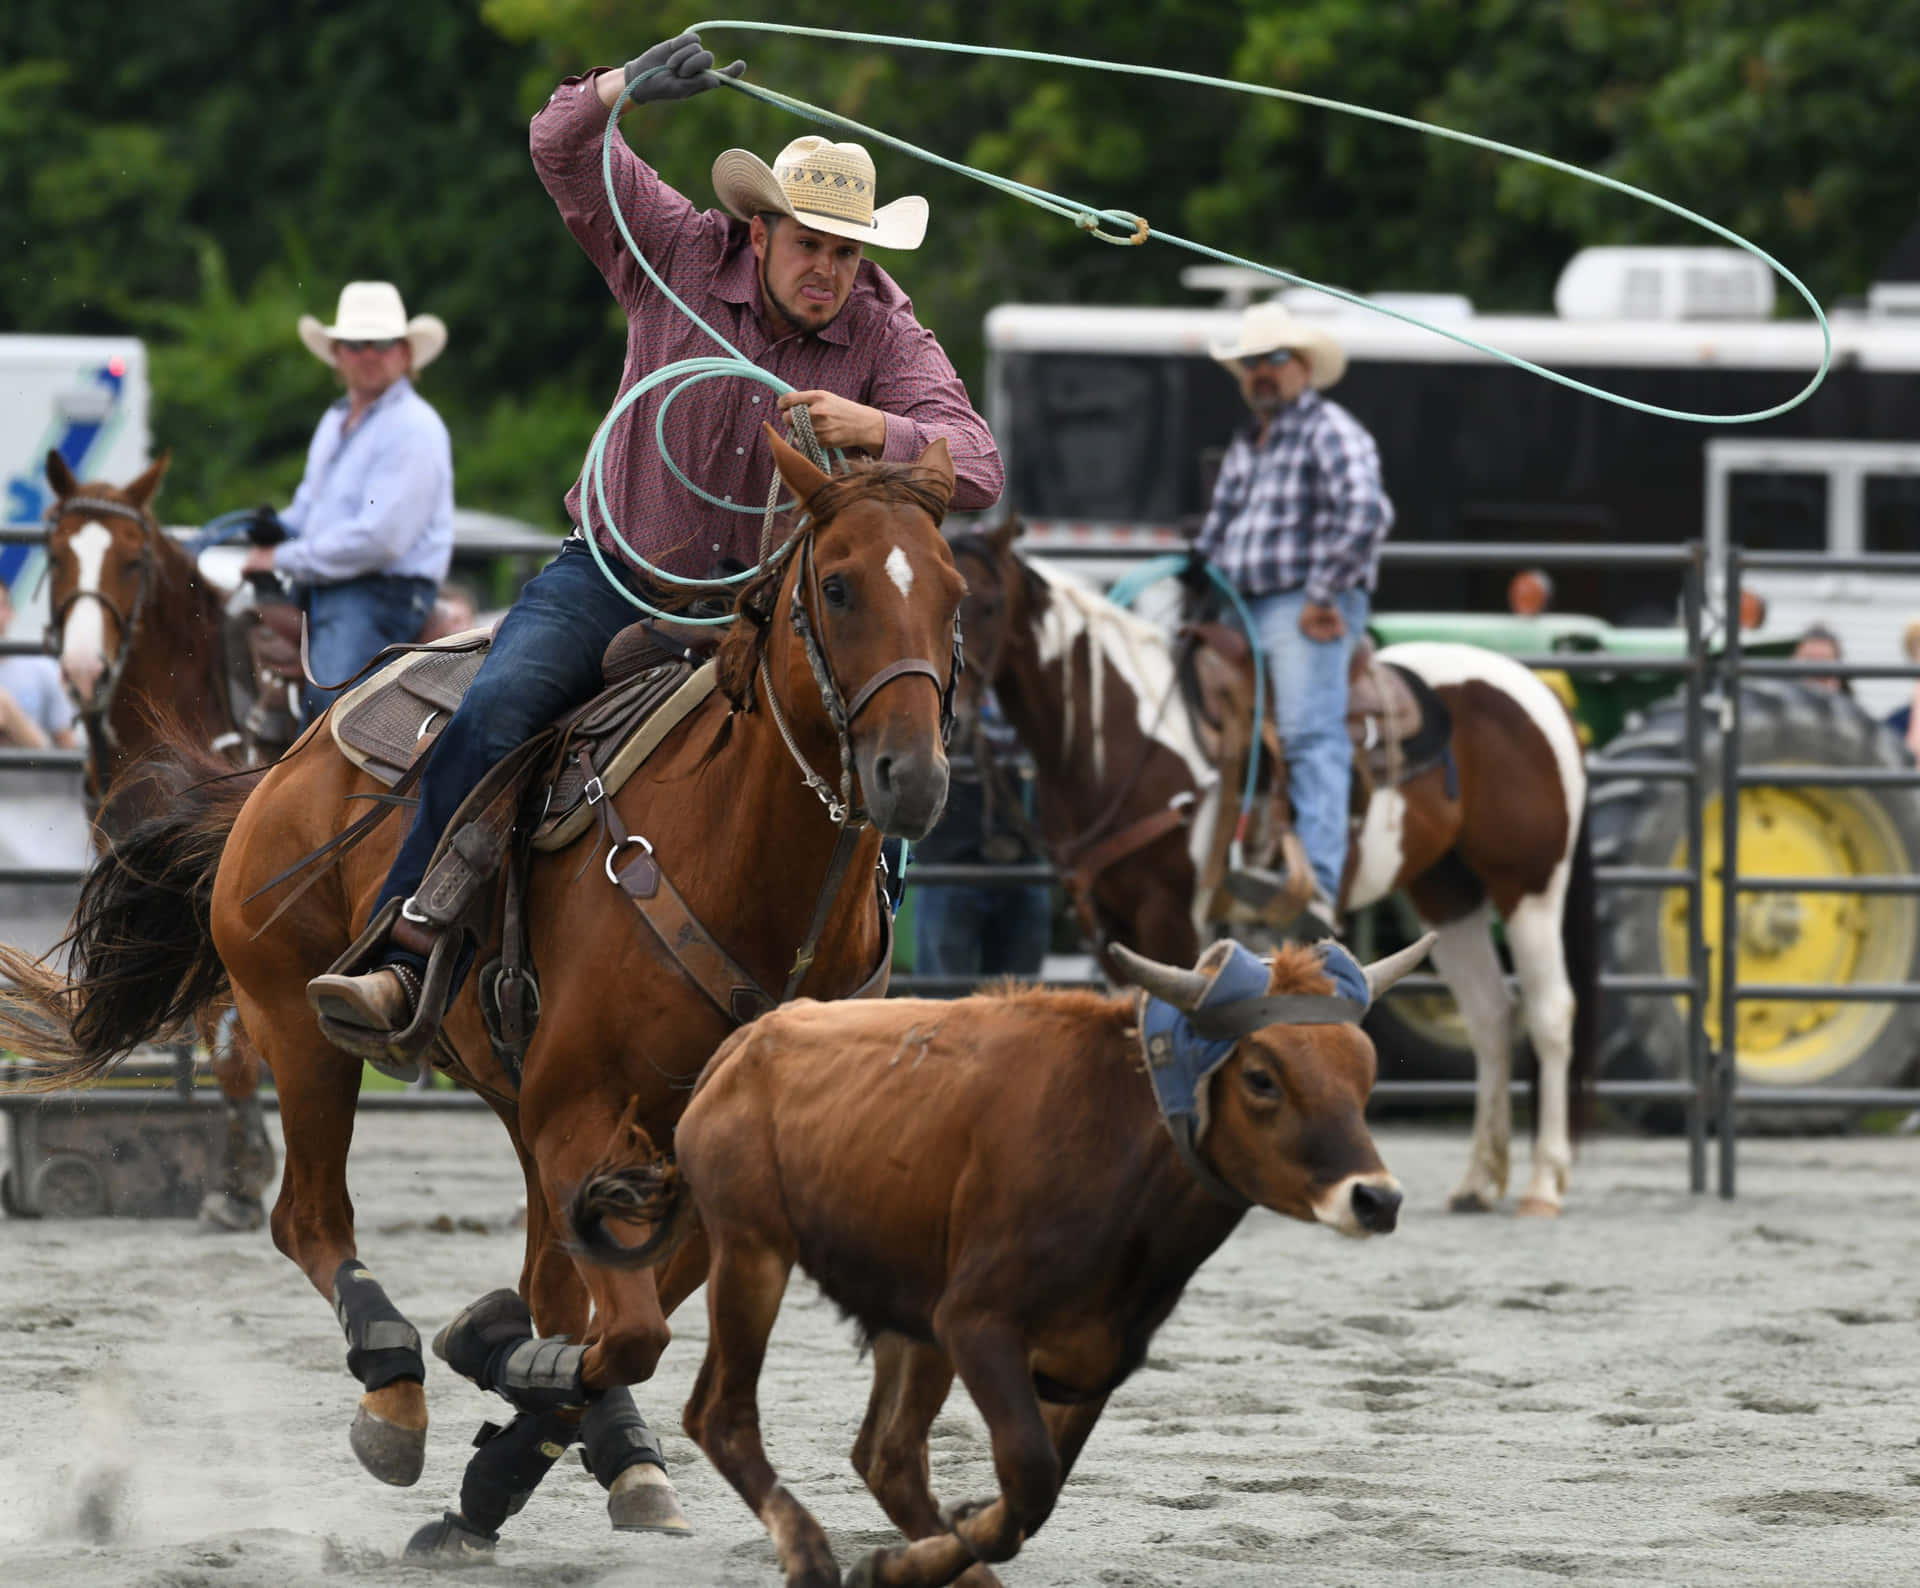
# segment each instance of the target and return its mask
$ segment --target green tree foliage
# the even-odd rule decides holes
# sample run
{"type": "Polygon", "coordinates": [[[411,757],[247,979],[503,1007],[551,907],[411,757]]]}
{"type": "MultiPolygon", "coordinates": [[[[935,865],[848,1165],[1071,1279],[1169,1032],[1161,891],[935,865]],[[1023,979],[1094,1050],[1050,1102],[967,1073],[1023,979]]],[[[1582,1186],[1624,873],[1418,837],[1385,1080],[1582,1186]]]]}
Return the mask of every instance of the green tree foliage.
{"type": "MultiPolygon", "coordinates": [[[[154,347],[157,440],[176,452],[167,501],[177,519],[287,494],[332,378],[294,339],[297,314],[329,315],[344,280],[382,275],[451,325],[450,349],[421,382],[454,431],[460,500],[551,523],[622,367],[621,320],[532,174],[525,125],[563,74],[620,62],[690,20],[591,0],[289,0],[271,9],[215,0],[128,7],[120,0],[16,0],[0,11],[0,212],[7,218],[0,325],[42,332],[137,331],[154,347]]],[[[1516,143],[1649,186],[1753,236],[1828,296],[1859,291],[1915,214],[1911,150],[1920,140],[1920,0],[1359,0],[928,1],[910,14],[879,0],[741,0],[732,13],[798,25],[976,41],[1239,77],[1430,119],[1516,143]]],[[[747,58],[751,78],[955,158],[1344,286],[1467,291],[1485,306],[1544,309],[1560,266],[1588,242],[1705,240],[1662,214],[1551,173],[1324,110],[1062,68],[712,30],[717,53],[747,58]]],[[[1182,251],[1108,246],[957,175],[878,150],[883,193],[926,193],[934,225],[920,253],[886,259],[977,389],[983,313],[997,301],[1182,301],[1182,251]]],[[[736,144],[769,156],[807,124],[733,92],[629,115],[623,135],[695,202],[710,203],[713,155],[736,144]]]]}

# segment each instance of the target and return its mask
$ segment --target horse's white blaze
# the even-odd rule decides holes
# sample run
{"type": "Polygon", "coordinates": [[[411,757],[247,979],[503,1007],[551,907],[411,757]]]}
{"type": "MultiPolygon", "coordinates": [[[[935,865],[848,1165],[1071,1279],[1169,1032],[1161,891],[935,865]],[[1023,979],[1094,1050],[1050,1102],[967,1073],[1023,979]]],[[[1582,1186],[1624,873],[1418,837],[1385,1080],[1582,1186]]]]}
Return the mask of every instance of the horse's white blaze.
{"type": "Polygon", "coordinates": [[[913,569],[902,547],[895,546],[890,552],[884,564],[885,571],[904,598],[908,598],[914,579],[913,569]]]}
{"type": "Polygon", "coordinates": [[[1074,654],[1084,636],[1089,657],[1088,704],[1090,716],[1095,776],[1104,776],[1104,666],[1093,664],[1097,659],[1109,664],[1133,693],[1139,730],[1180,758],[1203,795],[1215,785],[1219,776],[1202,752],[1178,689],[1170,641],[1161,629],[1115,604],[1056,567],[1035,559],[1028,564],[1048,583],[1050,599],[1036,631],[1041,664],[1061,663],[1065,707],[1064,740],[1071,745],[1074,734],[1074,654]]]}
{"type": "Polygon", "coordinates": [[[1372,794],[1357,842],[1357,854],[1346,906],[1350,909],[1360,909],[1386,896],[1395,888],[1404,859],[1404,831],[1406,799],[1398,790],[1381,788],[1372,794]]]}
{"type": "MultiPolygon", "coordinates": [[[[104,611],[98,600],[82,599],[71,603],[64,628],[61,668],[70,690],[82,699],[89,699],[106,665],[104,611]]],[[[98,595],[106,556],[114,537],[103,524],[92,520],[72,536],[69,543],[77,564],[77,591],[98,595]]]]}

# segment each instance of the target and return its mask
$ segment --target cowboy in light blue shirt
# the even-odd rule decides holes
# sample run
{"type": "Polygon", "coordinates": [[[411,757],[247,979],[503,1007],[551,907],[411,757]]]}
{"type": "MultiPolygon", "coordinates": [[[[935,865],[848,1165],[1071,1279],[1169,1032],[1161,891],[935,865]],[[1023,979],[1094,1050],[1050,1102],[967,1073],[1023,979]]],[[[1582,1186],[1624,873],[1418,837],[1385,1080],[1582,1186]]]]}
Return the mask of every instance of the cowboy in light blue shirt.
{"type": "MultiPolygon", "coordinates": [[[[289,538],[276,547],[254,550],[243,565],[248,573],[271,569],[294,581],[307,608],[310,672],[324,686],[349,679],[386,645],[415,639],[425,625],[451,560],[453,499],[451,446],[445,425],[408,378],[439,354],[446,342],[446,326],[434,315],[407,318],[397,289],[385,282],[353,282],[343,288],[333,326],[302,315],[298,329],[305,346],[339,371],[348,392],[322,416],[308,452],[306,472],[291,505],[279,516],[289,538]]],[[[335,691],[311,687],[304,693],[308,721],[327,708],[335,691]]]]}

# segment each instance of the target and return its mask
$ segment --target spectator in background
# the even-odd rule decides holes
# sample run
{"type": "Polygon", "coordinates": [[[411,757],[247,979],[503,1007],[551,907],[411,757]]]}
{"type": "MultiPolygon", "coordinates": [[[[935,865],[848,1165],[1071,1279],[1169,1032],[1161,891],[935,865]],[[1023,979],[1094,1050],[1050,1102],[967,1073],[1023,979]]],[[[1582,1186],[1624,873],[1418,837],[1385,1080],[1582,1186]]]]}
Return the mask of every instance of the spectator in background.
{"type": "MultiPolygon", "coordinates": [[[[304,478],[279,522],[289,538],[277,545],[255,547],[242,567],[245,573],[274,572],[297,585],[307,614],[310,674],[325,685],[353,678],[385,645],[414,640],[428,624],[440,582],[447,574],[452,552],[453,472],[449,434],[435,410],[413,389],[412,378],[444,350],[448,331],[435,315],[407,316],[398,290],[391,283],[362,281],[343,287],[332,326],[301,315],[297,330],[306,348],[338,372],[347,394],[326,409],[311,443],[304,478]]],[[[308,721],[325,711],[335,691],[309,686],[303,698],[308,721]]]]}
{"type": "MultiPolygon", "coordinates": [[[[1838,662],[1844,659],[1840,640],[1834,632],[1821,624],[1815,624],[1807,629],[1795,647],[1792,658],[1799,661],[1821,661],[1838,662]]],[[[1803,685],[1849,696],[1852,692],[1850,680],[1834,675],[1806,675],[1796,680],[1803,685]]]]}
{"type": "MultiPolygon", "coordinates": [[[[1920,679],[1909,680],[1910,697],[1908,702],[1897,709],[1886,718],[1886,725],[1915,759],[1920,761],[1920,734],[1916,730],[1914,704],[1920,701],[1920,679]]],[[[1909,664],[1920,665],[1920,620],[1908,624],[1903,633],[1903,654],[1909,664]]]]}
{"type": "MultiPolygon", "coordinates": [[[[74,747],[74,710],[63,686],[58,662],[46,655],[16,655],[0,657],[0,744],[19,748],[74,747]]],[[[0,582],[0,635],[9,635],[15,614],[10,589],[0,582]]]]}
{"type": "MultiPolygon", "coordinates": [[[[1049,886],[999,887],[934,885],[914,888],[914,973],[925,976],[1038,976],[1049,943],[1052,911],[1049,886]]],[[[990,690],[982,696],[975,746],[984,739],[989,767],[975,747],[960,749],[952,756],[948,803],[939,826],[911,851],[914,863],[1013,865],[1043,862],[1030,820],[1030,775],[1018,769],[1019,745],[990,690]]]]}

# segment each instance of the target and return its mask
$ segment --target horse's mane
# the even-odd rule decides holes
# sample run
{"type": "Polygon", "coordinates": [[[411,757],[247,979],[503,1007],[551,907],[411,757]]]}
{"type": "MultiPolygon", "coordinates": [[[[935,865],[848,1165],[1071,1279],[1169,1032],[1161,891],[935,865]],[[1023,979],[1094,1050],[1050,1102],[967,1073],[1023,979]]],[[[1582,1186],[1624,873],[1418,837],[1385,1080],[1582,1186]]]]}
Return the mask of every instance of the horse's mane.
{"type": "Polygon", "coordinates": [[[856,501],[877,500],[889,505],[917,507],[928,515],[936,527],[943,521],[948,504],[946,495],[935,486],[924,471],[911,464],[861,458],[849,460],[843,472],[821,487],[807,503],[808,514],[795,532],[789,529],[784,554],[768,558],[757,575],[740,588],[734,609],[736,621],[728,627],[715,658],[718,686],[737,712],[753,710],[753,679],[766,645],[788,558],[799,549],[802,539],[811,536],[856,501]]]}

